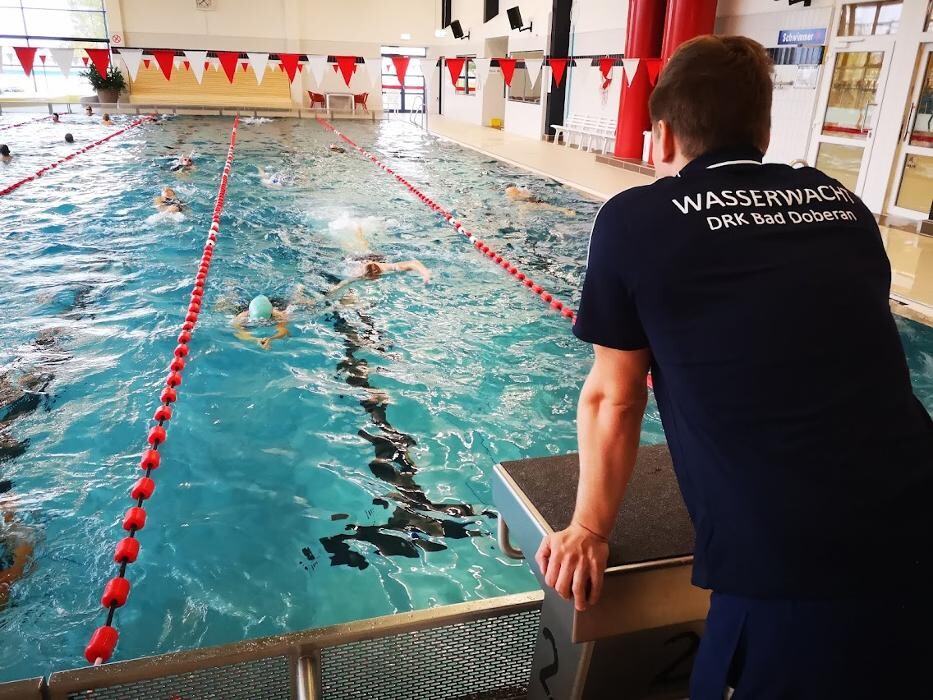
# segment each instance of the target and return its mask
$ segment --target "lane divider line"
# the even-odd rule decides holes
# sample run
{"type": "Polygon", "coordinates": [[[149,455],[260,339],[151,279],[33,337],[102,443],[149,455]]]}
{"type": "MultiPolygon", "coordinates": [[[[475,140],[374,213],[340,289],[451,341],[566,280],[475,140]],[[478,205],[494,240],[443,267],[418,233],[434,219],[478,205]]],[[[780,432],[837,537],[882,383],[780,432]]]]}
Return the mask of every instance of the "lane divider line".
{"type": "Polygon", "coordinates": [[[168,439],[164,425],[172,419],[172,404],[177,401],[177,388],[181,383],[189,352],[189,344],[200,313],[204,288],[220,228],[220,219],[226,196],[236,142],[239,119],[237,114],[233,123],[228,151],[214,206],[211,222],[185,316],[160,397],[160,404],[152,419],[158,423],[150,429],[147,438],[149,446],[144,452],[139,467],[146,473],[133,485],[130,494],[137,504],[127,509],[122,526],[129,533],[117,544],[113,559],[120,567],[118,575],[110,579],[106,585],[101,600],[102,607],[108,610],[106,623],[94,631],[85,649],[84,655],[88,662],[97,665],[107,662],[112,657],[119,635],[113,624],[115,610],[126,603],[130,589],[130,583],[125,574],[128,565],[136,561],[140,548],[136,533],[144,528],[147,514],[142,504],[153,495],[155,483],[151,477],[152,472],[160,466],[161,455],[157,449],[168,439]]]}
{"type": "Polygon", "coordinates": [[[47,116],[31,119],[23,122],[1,126],[0,127],[0,131],[6,130],[19,127],[26,125],[46,120],[51,118],[51,114],[47,116]]]}
{"type": "Polygon", "coordinates": [[[0,196],[6,195],[14,191],[23,185],[37,179],[52,170],[80,155],[132,129],[151,121],[155,117],[147,116],[136,120],[124,128],[120,129],[105,137],[76,150],[67,156],[42,168],[31,175],[0,190],[0,196]]]}
{"type": "Polygon", "coordinates": [[[318,115],[317,119],[320,124],[335,134],[378,167],[390,175],[407,188],[428,207],[444,217],[454,229],[465,236],[476,249],[511,275],[525,287],[535,294],[553,309],[573,322],[576,316],[575,311],[549,293],[495,250],[470,231],[447,210],[438,204],[368,151],[361,147],[326,120],[318,115]]]}

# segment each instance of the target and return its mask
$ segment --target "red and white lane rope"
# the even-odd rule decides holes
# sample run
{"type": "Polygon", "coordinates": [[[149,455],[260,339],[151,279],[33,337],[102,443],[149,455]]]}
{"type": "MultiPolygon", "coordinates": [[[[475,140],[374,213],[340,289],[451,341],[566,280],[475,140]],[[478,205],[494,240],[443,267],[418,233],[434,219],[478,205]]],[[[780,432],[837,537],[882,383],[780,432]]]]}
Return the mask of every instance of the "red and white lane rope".
{"type": "Polygon", "coordinates": [[[37,179],[48,172],[84,153],[120,135],[153,119],[151,115],[136,120],[124,128],[120,129],[105,137],[89,144],[77,150],[65,157],[42,168],[31,175],[0,190],[0,196],[6,195],[14,191],[23,185],[37,179]]]}
{"type": "Polygon", "coordinates": [[[131,489],[130,494],[137,504],[127,509],[122,526],[129,533],[115,546],[114,561],[120,565],[119,573],[106,584],[100,603],[108,612],[106,623],[95,630],[85,650],[85,659],[96,666],[111,659],[119,634],[113,623],[114,611],[126,603],[130,589],[130,583],[125,574],[128,565],[136,561],[141,546],[135,534],[145,526],[146,518],[143,502],[152,496],[156,485],[150,475],[160,464],[159,446],[166,441],[167,435],[164,425],[172,419],[172,405],[177,399],[177,387],[181,385],[191,338],[199,316],[204,289],[220,227],[220,218],[223,208],[234,154],[239,118],[238,114],[233,123],[228,152],[216,199],[209,231],[185,316],[160,397],[161,404],[152,417],[157,424],[150,429],[147,439],[149,446],[143,454],[139,467],[146,473],[131,489]]]}
{"type": "Polygon", "coordinates": [[[447,210],[428,197],[406,179],[387,166],[374,155],[361,147],[323,118],[317,117],[318,121],[326,128],[334,133],[377,166],[389,174],[406,187],[427,206],[445,218],[454,229],[466,236],[476,249],[505,270],[528,289],[538,296],[552,308],[573,322],[575,318],[575,311],[549,293],[496,251],[471,232],[447,210]]]}
{"type": "Polygon", "coordinates": [[[8,125],[0,126],[0,131],[11,129],[38,122],[51,118],[51,114],[47,116],[31,119],[26,121],[8,125]]]}

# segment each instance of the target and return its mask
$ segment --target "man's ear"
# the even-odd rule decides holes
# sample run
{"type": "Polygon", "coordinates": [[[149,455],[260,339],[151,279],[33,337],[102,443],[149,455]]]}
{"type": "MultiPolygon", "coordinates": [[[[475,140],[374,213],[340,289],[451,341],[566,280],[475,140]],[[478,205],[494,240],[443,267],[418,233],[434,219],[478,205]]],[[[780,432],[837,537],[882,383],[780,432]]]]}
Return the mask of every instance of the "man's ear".
{"type": "Polygon", "coordinates": [[[657,142],[656,146],[657,150],[653,155],[654,159],[668,164],[673,163],[676,158],[676,146],[673,133],[668,124],[663,120],[659,120],[654,126],[657,136],[657,142]]]}

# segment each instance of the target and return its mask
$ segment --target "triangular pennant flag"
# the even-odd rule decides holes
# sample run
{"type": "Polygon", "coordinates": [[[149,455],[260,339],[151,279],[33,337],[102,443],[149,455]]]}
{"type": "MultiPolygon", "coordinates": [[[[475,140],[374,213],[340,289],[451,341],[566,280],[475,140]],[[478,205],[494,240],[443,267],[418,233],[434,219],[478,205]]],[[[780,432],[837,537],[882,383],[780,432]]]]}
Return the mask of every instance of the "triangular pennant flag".
{"type": "Polygon", "coordinates": [[[89,61],[89,57],[87,56],[83,56],[82,59],[83,64],[86,66],[88,65],[89,61]]]}
{"type": "Polygon", "coordinates": [[[569,59],[565,58],[550,58],[548,62],[549,66],[550,66],[553,78],[553,82],[556,87],[560,87],[569,59]]]}
{"type": "Polygon", "coordinates": [[[382,83],[382,62],[381,58],[365,58],[365,66],[368,73],[371,85],[375,89],[381,89],[382,83]]]}
{"type": "Polygon", "coordinates": [[[143,62],[144,66],[147,70],[150,68],[151,64],[151,59],[143,59],[143,62]]]}
{"type": "Polygon", "coordinates": [[[406,74],[410,60],[410,57],[406,56],[393,56],[391,60],[395,68],[399,81],[399,85],[404,85],[406,74]]]}
{"type": "Polygon", "coordinates": [[[631,58],[627,59],[623,58],[622,61],[626,80],[628,85],[631,86],[639,66],[640,59],[636,58],[631,58]]]}
{"type": "Polygon", "coordinates": [[[49,49],[51,56],[60,69],[64,77],[69,77],[74,55],[74,49],[70,48],[52,48],[54,49],[49,49]]]}
{"type": "Polygon", "coordinates": [[[510,88],[516,64],[516,59],[512,58],[497,58],[504,79],[506,84],[510,88]]]}
{"type": "Polygon", "coordinates": [[[221,51],[217,53],[218,59],[230,83],[233,83],[238,60],[239,60],[239,52],[231,51],[221,51]]]}
{"type": "MultiPolygon", "coordinates": [[[[205,70],[209,69],[212,67],[212,63],[209,59],[204,62],[204,66],[205,70]]],[[[214,66],[215,71],[216,70],[216,66],[214,66]]]]}
{"type": "Polygon", "coordinates": [[[458,81],[463,69],[466,59],[463,57],[456,57],[454,58],[447,58],[446,61],[447,67],[449,71],[452,83],[456,87],[458,81]]]}
{"type": "Polygon", "coordinates": [[[249,62],[252,67],[257,80],[257,84],[261,84],[268,63],[269,57],[267,53],[252,53],[248,52],[247,54],[249,62]]]}
{"type": "Polygon", "coordinates": [[[308,62],[311,73],[316,85],[320,88],[324,79],[324,75],[327,65],[327,60],[326,56],[312,55],[308,57],[308,62]]]}
{"type": "Polygon", "coordinates": [[[90,58],[98,72],[102,76],[106,76],[110,63],[110,49],[84,49],[90,58]]]}
{"type": "Polygon", "coordinates": [[[153,50],[151,52],[167,81],[170,80],[174,64],[174,58],[175,54],[174,50],[153,50]]]}
{"type": "Polygon", "coordinates": [[[356,69],[356,56],[335,56],[336,63],[348,87],[353,74],[356,69]]]}
{"type": "Polygon", "coordinates": [[[425,58],[419,60],[420,66],[427,85],[432,74],[437,67],[437,58],[425,58]]]}
{"type": "Polygon", "coordinates": [[[186,50],[184,53],[192,73],[199,84],[202,82],[204,71],[207,66],[205,62],[206,60],[207,52],[205,51],[186,50]]]}
{"type": "Polygon", "coordinates": [[[484,87],[490,70],[491,59],[485,58],[477,58],[472,59],[475,66],[475,71],[477,79],[477,85],[480,89],[484,87]]]}
{"type": "Polygon", "coordinates": [[[48,57],[44,54],[42,54],[38,56],[43,65],[44,66],[46,62],[47,58],[48,57]]]}
{"type": "Polygon", "coordinates": [[[537,81],[543,64],[543,59],[524,59],[525,66],[528,73],[529,83],[533,87],[537,81]]]}
{"type": "Polygon", "coordinates": [[[615,62],[613,58],[609,57],[603,57],[598,59],[598,63],[599,69],[602,75],[605,80],[609,80],[612,69],[615,62]]]}
{"type": "Polygon", "coordinates": [[[300,62],[299,61],[297,68],[298,72],[301,73],[303,72],[303,64],[300,62]]]}
{"type": "Polygon", "coordinates": [[[248,62],[244,61],[241,61],[240,65],[243,73],[247,71],[249,66],[248,62]]]}
{"type": "Polygon", "coordinates": [[[35,56],[37,49],[34,47],[13,47],[19,61],[27,77],[30,76],[33,68],[35,56]]]}
{"type": "Polygon", "coordinates": [[[662,68],[663,63],[661,59],[646,59],[646,65],[650,81],[652,85],[656,85],[662,68]]]}
{"type": "Polygon", "coordinates": [[[182,63],[186,71],[191,69],[191,64],[189,60],[183,60],[184,61],[182,63]]]}
{"type": "Polygon", "coordinates": [[[291,83],[294,79],[297,71],[298,62],[300,57],[299,54],[287,53],[279,54],[282,68],[286,73],[291,83]]]}

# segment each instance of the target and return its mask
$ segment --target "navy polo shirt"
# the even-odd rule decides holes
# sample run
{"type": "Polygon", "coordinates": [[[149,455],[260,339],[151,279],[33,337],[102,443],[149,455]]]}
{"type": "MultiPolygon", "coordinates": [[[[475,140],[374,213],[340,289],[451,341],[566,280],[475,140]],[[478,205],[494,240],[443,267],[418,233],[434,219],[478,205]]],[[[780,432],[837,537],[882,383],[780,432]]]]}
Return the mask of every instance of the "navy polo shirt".
{"type": "Polygon", "coordinates": [[[696,529],[694,584],[725,593],[764,598],[822,598],[900,590],[930,582],[933,542],[933,421],[912,392],[905,357],[889,306],[890,268],[875,219],[859,199],[835,180],[815,169],[763,163],[756,149],[733,149],[697,157],[676,176],[617,194],[600,209],[593,228],[584,287],[574,332],[583,341],[621,350],[651,349],[654,391],[682,492],[696,529]]]}

